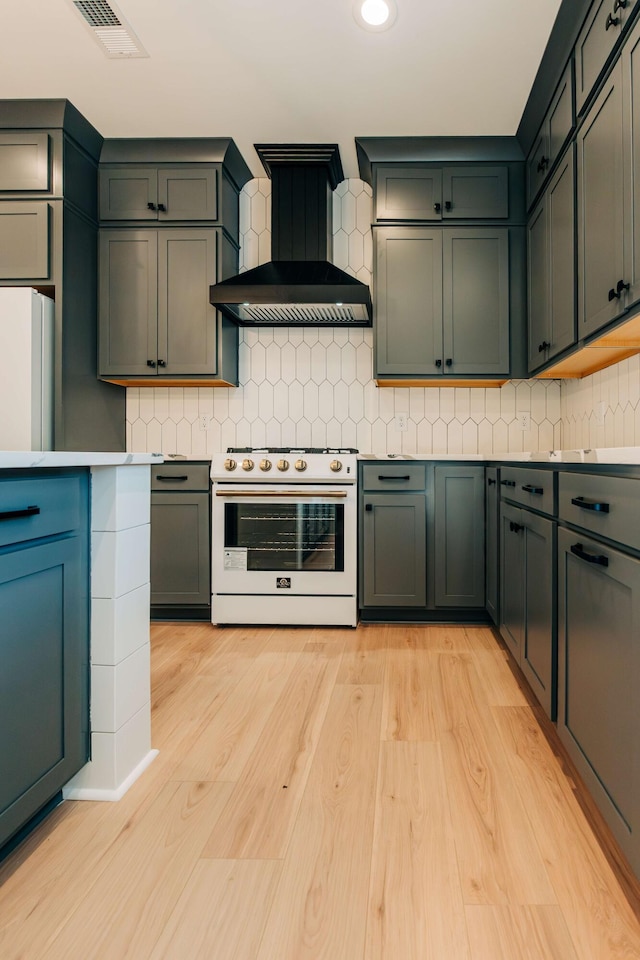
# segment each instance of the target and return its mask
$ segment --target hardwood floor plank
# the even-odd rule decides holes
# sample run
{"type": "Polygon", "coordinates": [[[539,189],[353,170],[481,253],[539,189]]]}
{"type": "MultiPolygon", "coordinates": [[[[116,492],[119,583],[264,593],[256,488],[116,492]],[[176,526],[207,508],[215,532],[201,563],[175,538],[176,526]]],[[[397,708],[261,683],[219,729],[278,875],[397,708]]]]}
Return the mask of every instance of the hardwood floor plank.
{"type": "Polygon", "coordinates": [[[82,960],[146,960],[181,895],[198,859],[211,828],[227,801],[232,788],[231,784],[193,783],[168,783],[158,796],[143,821],[130,835],[108,867],[48,948],[47,960],[69,960],[82,944],[82,960]]]}
{"type": "Polygon", "coordinates": [[[283,858],[292,830],[339,665],[339,658],[319,653],[301,654],[234,789],[226,809],[212,832],[203,855],[210,858],[233,859],[283,858]]]}
{"type": "Polygon", "coordinates": [[[575,947],[579,960],[596,960],[640,957],[640,922],[623,894],[556,758],[530,708],[495,708],[494,713],[515,787],[527,801],[529,817],[575,947]]]}
{"type": "Polygon", "coordinates": [[[533,906],[467,906],[466,913],[472,960],[582,960],[575,951],[560,908],[554,904],[533,906]]]}
{"type": "Polygon", "coordinates": [[[469,955],[464,908],[440,748],[437,743],[381,743],[370,895],[365,960],[386,960],[391,957],[406,960],[467,960],[469,955]]]}
{"type": "Polygon", "coordinates": [[[258,955],[258,960],[363,960],[373,826],[375,789],[381,714],[381,692],[378,686],[338,685],[332,695],[294,832],[289,845],[279,884],[258,955]]]}
{"type": "Polygon", "coordinates": [[[438,740],[437,719],[438,699],[437,679],[438,655],[418,647],[404,649],[393,647],[388,650],[383,685],[383,715],[382,740],[401,741],[434,741],[438,740]]]}
{"type": "Polygon", "coordinates": [[[442,735],[443,757],[465,900],[465,904],[555,904],[556,899],[522,799],[511,783],[510,769],[504,756],[504,749],[489,713],[490,708],[478,701],[475,691],[479,682],[470,654],[438,654],[442,687],[442,721],[448,726],[442,735]]]}
{"type": "Polygon", "coordinates": [[[527,700],[508,664],[508,654],[503,650],[499,648],[492,650],[482,650],[474,651],[473,660],[479,679],[478,694],[488,706],[527,706],[527,700]]]}
{"type": "Polygon", "coordinates": [[[351,630],[345,639],[345,645],[340,669],[337,680],[338,683],[359,685],[366,684],[381,684],[383,679],[386,654],[388,626],[384,625],[371,625],[355,630],[351,630]]]}
{"type": "Polygon", "coordinates": [[[204,714],[201,730],[180,758],[172,774],[172,780],[238,780],[300,656],[297,652],[287,654],[263,652],[234,687],[221,705],[216,704],[211,715],[204,714]]]}
{"type": "Polygon", "coordinates": [[[196,865],[151,955],[150,960],[248,960],[255,959],[282,866],[282,861],[264,860],[256,861],[200,860],[196,865]]]}

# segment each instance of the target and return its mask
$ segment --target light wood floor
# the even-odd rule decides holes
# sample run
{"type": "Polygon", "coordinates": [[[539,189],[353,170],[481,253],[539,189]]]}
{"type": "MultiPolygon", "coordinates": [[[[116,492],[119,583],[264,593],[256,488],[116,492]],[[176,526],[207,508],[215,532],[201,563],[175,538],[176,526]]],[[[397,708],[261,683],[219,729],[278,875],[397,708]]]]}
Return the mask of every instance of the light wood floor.
{"type": "Polygon", "coordinates": [[[596,840],[552,733],[548,740],[491,630],[465,627],[366,626],[356,630],[239,628],[165,624],[153,626],[153,745],[161,750],[157,759],[119,804],[63,803],[0,868],[0,957],[4,960],[400,960],[602,960],[640,957],[640,927],[636,885],[596,840]]]}

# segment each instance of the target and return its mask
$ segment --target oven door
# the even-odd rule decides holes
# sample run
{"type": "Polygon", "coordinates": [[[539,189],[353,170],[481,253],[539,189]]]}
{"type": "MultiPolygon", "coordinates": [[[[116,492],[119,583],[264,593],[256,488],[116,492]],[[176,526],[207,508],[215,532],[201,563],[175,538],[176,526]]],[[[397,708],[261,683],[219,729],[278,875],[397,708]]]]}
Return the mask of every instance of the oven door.
{"type": "Polygon", "coordinates": [[[284,489],[273,486],[217,484],[214,488],[212,581],[214,594],[293,595],[356,595],[356,488],[333,485],[284,489]]]}

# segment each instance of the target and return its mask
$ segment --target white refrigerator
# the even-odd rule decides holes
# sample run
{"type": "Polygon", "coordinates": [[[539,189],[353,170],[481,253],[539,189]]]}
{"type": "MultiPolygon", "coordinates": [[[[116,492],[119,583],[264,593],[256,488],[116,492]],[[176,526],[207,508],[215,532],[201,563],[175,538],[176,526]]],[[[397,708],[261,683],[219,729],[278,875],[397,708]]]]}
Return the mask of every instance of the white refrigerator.
{"type": "Polygon", "coordinates": [[[53,445],[54,304],[52,300],[27,287],[1,287],[0,292],[0,450],[51,450],[53,445]]]}

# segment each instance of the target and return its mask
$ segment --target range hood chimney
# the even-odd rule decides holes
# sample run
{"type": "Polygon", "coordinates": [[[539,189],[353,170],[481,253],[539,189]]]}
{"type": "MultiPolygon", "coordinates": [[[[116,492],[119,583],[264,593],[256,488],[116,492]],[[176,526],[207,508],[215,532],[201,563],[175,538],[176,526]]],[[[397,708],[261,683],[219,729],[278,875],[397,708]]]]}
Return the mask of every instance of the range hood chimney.
{"type": "Polygon", "coordinates": [[[372,326],[372,305],[369,287],[330,262],[332,251],[332,192],[344,177],[337,145],[256,145],[256,149],[272,183],[272,261],[210,287],[210,302],[234,322],[243,326],[316,325],[372,326]]]}

